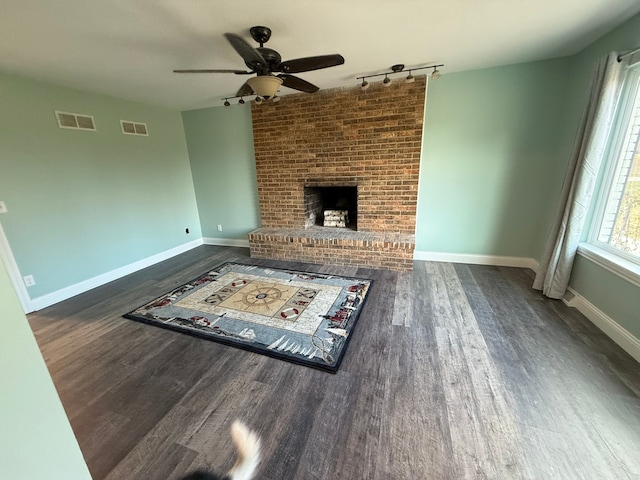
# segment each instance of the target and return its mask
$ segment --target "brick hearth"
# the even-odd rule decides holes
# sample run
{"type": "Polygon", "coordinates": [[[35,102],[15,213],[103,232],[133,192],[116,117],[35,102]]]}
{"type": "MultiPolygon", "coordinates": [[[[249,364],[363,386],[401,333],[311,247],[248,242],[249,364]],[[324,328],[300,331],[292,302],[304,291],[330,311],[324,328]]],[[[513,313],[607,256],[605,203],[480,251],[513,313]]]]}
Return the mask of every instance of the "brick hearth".
{"type": "Polygon", "coordinates": [[[261,228],[248,234],[252,257],[280,259],[326,264],[357,265],[379,268],[406,270],[412,267],[426,77],[420,76],[413,84],[395,83],[386,89],[377,83],[363,93],[358,87],[331,89],[313,94],[287,95],[278,103],[252,104],[255,155],[261,216],[261,228]],[[304,186],[357,186],[357,232],[348,229],[313,227],[305,228],[304,186]]]}
{"type": "Polygon", "coordinates": [[[413,265],[414,235],[397,233],[355,232],[347,229],[311,227],[305,229],[292,229],[260,228],[249,234],[252,257],[282,260],[292,260],[310,263],[363,266],[374,268],[383,268],[393,270],[411,270],[413,265]]]}

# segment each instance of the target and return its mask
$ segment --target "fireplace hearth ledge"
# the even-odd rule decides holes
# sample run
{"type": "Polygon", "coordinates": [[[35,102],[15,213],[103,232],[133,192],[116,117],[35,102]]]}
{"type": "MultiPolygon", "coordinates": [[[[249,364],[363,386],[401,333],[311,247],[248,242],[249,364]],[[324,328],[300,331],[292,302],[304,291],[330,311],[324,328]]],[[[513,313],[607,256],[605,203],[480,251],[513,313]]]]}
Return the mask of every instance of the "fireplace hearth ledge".
{"type": "Polygon", "coordinates": [[[279,260],[295,261],[318,264],[343,265],[402,271],[410,271],[413,267],[413,257],[415,246],[415,235],[402,233],[369,232],[355,231],[343,228],[311,227],[306,229],[284,228],[260,228],[249,233],[248,238],[252,257],[279,260]]]}

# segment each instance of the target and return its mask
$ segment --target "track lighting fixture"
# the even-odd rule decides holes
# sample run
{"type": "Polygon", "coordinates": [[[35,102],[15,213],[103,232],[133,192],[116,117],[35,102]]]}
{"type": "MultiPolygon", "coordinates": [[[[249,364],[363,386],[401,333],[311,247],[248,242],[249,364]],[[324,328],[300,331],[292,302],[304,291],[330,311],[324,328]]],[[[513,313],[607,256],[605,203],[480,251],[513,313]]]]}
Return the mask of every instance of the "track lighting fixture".
{"type": "MultiPolygon", "coordinates": [[[[258,95],[256,95],[255,100],[255,104],[261,104],[271,100],[271,102],[276,103],[280,101],[281,97],[274,95],[272,97],[268,98],[258,95]]],[[[238,98],[238,104],[244,105],[246,102],[242,96],[236,96],[234,97],[225,97],[220,100],[224,100],[223,106],[228,107],[232,105],[229,100],[234,98],[238,98]]]]}
{"type": "Polygon", "coordinates": [[[439,64],[413,68],[405,70],[405,64],[397,64],[390,67],[391,71],[376,74],[360,76],[355,78],[363,80],[360,86],[362,91],[367,90],[370,86],[366,79],[373,77],[385,76],[381,84],[385,87],[389,87],[393,80],[388,76],[395,74],[408,71],[408,75],[405,79],[405,83],[411,83],[415,82],[415,78],[412,73],[412,71],[427,69],[433,69],[430,79],[435,80],[441,76],[441,72],[437,69],[445,64],[439,64]]]}

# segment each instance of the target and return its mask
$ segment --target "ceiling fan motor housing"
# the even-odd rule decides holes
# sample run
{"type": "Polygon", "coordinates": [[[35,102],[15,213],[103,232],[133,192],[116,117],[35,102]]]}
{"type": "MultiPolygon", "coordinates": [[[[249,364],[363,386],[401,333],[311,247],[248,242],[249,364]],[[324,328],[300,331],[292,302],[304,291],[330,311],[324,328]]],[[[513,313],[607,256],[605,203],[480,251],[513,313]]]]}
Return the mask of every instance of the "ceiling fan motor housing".
{"type": "Polygon", "coordinates": [[[255,48],[261,55],[265,61],[266,61],[267,65],[263,65],[258,62],[250,61],[252,62],[244,62],[249,68],[258,72],[258,74],[268,74],[269,71],[277,69],[281,62],[281,55],[276,51],[272,49],[264,47],[255,48]]]}

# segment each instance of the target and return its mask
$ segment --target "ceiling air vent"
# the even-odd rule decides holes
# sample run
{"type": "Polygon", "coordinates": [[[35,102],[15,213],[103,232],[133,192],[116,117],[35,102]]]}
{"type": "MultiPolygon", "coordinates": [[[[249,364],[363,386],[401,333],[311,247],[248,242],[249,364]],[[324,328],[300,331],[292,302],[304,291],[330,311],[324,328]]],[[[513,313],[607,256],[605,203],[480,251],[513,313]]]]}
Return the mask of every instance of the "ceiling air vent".
{"type": "Polygon", "coordinates": [[[57,118],[58,124],[60,128],[95,131],[96,129],[93,116],[74,113],[57,111],[55,113],[57,118]]]}
{"type": "Polygon", "coordinates": [[[132,135],[148,136],[147,124],[129,121],[121,120],[121,125],[123,134],[132,135]]]}

